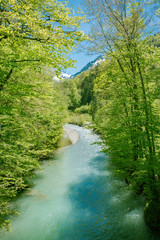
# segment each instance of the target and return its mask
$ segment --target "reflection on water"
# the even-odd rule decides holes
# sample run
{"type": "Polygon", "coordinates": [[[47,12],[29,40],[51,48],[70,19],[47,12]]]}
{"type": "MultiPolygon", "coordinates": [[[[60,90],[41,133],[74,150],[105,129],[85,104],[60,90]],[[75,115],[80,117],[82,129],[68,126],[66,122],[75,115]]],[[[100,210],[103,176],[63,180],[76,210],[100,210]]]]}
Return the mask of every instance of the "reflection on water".
{"type": "Polygon", "coordinates": [[[31,191],[26,193],[14,203],[15,207],[19,210],[20,215],[14,218],[12,224],[12,232],[1,232],[0,239],[5,240],[94,240],[98,239],[103,240],[154,240],[158,239],[146,226],[143,219],[143,211],[144,203],[142,198],[138,196],[128,189],[123,180],[113,177],[110,168],[108,158],[102,153],[100,145],[90,145],[98,140],[98,137],[89,130],[84,129],[77,126],[70,125],[70,128],[79,132],[80,136],[80,140],[74,145],[70,146],[60,153],[50,166],[45,166],[44,171],[38,173],[34,181],[34,186],[31,191]]]}

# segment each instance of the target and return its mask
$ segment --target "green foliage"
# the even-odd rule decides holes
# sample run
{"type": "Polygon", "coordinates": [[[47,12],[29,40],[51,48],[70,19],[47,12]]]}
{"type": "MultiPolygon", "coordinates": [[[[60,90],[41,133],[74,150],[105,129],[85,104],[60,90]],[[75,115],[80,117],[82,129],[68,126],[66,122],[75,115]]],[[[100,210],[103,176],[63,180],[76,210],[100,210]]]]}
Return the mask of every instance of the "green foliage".
{"type": "Polygon", "coordinates": [[[92,119],[90,115],[86,113],[83,114],[79,113],[70,112],[69,116],[67,120],[67,122],[71,124],[75,124],[81,126],[85,125],[86,122],[91,122],[92,119]]]}
{"type": "Polygon", "coordinates": [[[77,82],[73,79],[67,79],[69,80],[64,80],[61,84],[61,88],[63,89],[64,99],[65,97],[68,107],[68,109],[74,111],[74,109],[78,108],[80,106],[80,102],[81,98],[77,84],[77,82]]]}
{"type": "Polygon", "coordinates": [[[159,6],[157,1],[122,1],[118,0],[113,2],[109,0],[104,1],[96,0],[86,0],[86,7],[88,15],[92,17],[94,26],[91,31],[92,45],[92,51],[98,50],[99,51],[107,52],[107,59],[94,82],[94,96],[97,100],[94,100],[94,122],[97,131],[101,132],[106,147],[105,151],[109,153],[119,172],[123,173],[125,177],[131,184],[137,192],[145,194],[146,198],[157,203],[157,209],[159,212],[160,194],[160,177],[159,172],[160,164],[159,160],[160,154],[159,148],[160,138],[160,130],[159,126],[160,122],[159,107],[156,103],[159,103],[159,76],[160,78],[159,61],[160,49],[158,48],[159,44],[159,33],[154,37],[148,37],[144,40],[144,33],[147,33],[147,25],[150,28],[153,23],[150,19],[147,10],[146,3],[150,7],[150,11],[154,20],[155,11],[159,6]]]}
{"type": "Polygon", "coordinates": [[[158,58],[157,59],[159,49],[150,49],[143,40],[140,46],[142,49],[142,60],[141,64],[146,68],[145,82],[146,88],[147,102],[149,109],[147,120],[150,121],[149,130],[149,134],[146,130],[146,112],[143,91],[141,91],[141,82],[138,82],[138,78],[135,78],[133,83],[129,72],[123,61],[123,67],[128,77],[127,79],[124,78],[124,74],[119,69],[114,57],[112,57],[103,64],[101,73],[97,77],[95,81],[94,91],[97,99],[97,104],[94,122],[96,125],[96,129],[101,132],[105,143],[105,144],[110,147],[105,150],[111,154],[113,160],[116,165],[118,170],[125,173],[125,178],[131,178],[133,187],[135,188],[137,192],[142,192],[151,200],[155,194],[155,190],[159,192],[159,187],[156,185],[156,190],[152,188],[155,182],[159,185],[155,176],[153,182],[151,179],[150,173],[154,170],[154,176],[159,175],[158,169],[159,163],[158,159],[159,157],[159,118],[159,109],[157,105],[159,96],[158,89],[158,81],[160,73],[156,66],[153,70],[153,65],[157,64],[158,58]],[[151,155],[148,139],[148,134],[154,138],[155,154],[151,161],[150,159],[151,155]]]}
{"type": "Polygon", "coordinates": [[[93,73],[93,70],[89,71],[89,74],[86,75],[81,82],[81,87],[80,85],[81,93],[81,105],[83,105],[90,104],[93,98],[93,88],[94,86],[93,81],[95,77],[96,73],[95,72],[95,68],[93,73]]]}
{"type": "Polygon", "coordinates": [[[35,169],[40,167],[38,160],[46,158],[53,153],[57,146],[62,134],[62,127],[65,121],[65,107],[62,101],[59,87],[52,79],[52,75],[48,75],[43,69],[42,72],[30,71],[30,73],[26,67],[21,73],[18,71],[14,73],[10,79],[9,83],[6,83],[5,88],[1,93],[0,100],[2,104],[1,107],[1,143],[0,147],[1,151],[0,164],[0,188],[2,213],[1,216],[1,223],[4,215],[10,213],[10,211],[7,207],[7,201],[16,196],[16,193],[28,187],[30,179],[35,169]]]}
{"type": "Polygon", "coordinates": [[[67,96],[68,108],[70,110],[75,112],[76,113],[86,113],[90,114],[94,112],[95,105],[94,101],[96,100],[94,97],[93,91],[94,85],[94,80],[97,76],[99,69],[98,67],[93,68],[95,69],[91,69],[78,75],[73,79],[65,80],[64,81],[62,84],[62,88],[64,92],[64,95],[67,96]]]}
{"type": "Polygon", "coordinates": [[[30,0],[24,1],[6,0],[0,2],[0,24],[1,28],[0,33],[0,47],[2,50],[0,60],[5,66],[14,65],[18,63],[27,61],[33,63],[33,62],[37,65],[42,64],[49,65],[57,69],[61,69],[61,66],[68,67],[71,63],[66,58],[69,52],[75,45],[75,43],[83,39],[83,33],[77,30],[82,20],[82,17],[73,16],[73,11],[64,4],[56,0],[55,1],[47,0],[42,1],[40,0],[34,1],[30,0]]]}
{"type": "Polygon", "coordinates": [[[91,110],[91,109],[90,105],[83,105],[80,107],[75,109],[75,113],[82,113],[83,114],[84,113],[88,113],[89,114],[91,110]]]}
{"type": "Polygon", "coordinates": [[[160,210],[160,203],[155,201],[149,201],[146,205],[144,211],[144,215],[146,222],[148,226],[155,230],[159,230],[160,228],[160,222],[159,218],[160,210]]]}
{"type": "MultiPolygon", "coordinates": [[[[28,187],[30,179],[34,172],[34,170],[40,166],[38,160],[46,158],[53,153],[57,146],[62,134],[62,127],[65,121],[66,115],[66,102],[60,97],[63,95],[59,85],[53,82],[53,71],[59,71],[63,68],[73,66],[73,62],[68,55],[78,42],[86,38],[82,32],[78,30],[83,17],[78,16],[74,16],[74,12],[64,3],[58,1],[46,0],[43,1],[39,0],[36,1],[30,0],[23,1],[9,0],[0,1],[0,100],[1,104],[0,109],[1,115],[0,119],[1,135],[0,152],[1,150],[0,165],[0,205],[1,209],[0,218],[0,225],[4,225],[4,216],[13,213],[9,207],[8,202],[20,191],[28,187]]],[[[75,94],[74,105],[77,100],[75,94]]]]}
{"type": "Polygon", "coordinates": [[[81,97],[78,91],[76,84],[73,82],[72,83],[70,86],[68,96],[70,101],[69,104],[69,109],[73,110],[78,107],[80,106],[80,101],[81,97]]]}
{"type": "Polygon", "coordinates": [[[148,39],[148,43],[151,45],[154,45],[156,47],[160,47],[160,33],[155,34],[154,36],[150,36],[148,39]]]}

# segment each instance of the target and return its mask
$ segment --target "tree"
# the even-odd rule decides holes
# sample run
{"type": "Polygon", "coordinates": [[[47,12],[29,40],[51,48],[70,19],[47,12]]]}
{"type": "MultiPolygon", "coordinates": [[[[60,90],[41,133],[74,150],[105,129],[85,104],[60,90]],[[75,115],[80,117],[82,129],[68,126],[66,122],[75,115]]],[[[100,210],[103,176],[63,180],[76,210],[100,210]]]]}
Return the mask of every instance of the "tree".
{"type": "MultiPolygon", "coordinates": [[[[155,74],[154,66],[158,60],[157,50],[152,46],[149,47],[143,37],[148,35],[146,31],[154,17],[154,10],[158,8],[158,2],[154,1],[126,1],[121,1],[117,0],[113,1],[107,0],[85,0],[89,15],[93,16],[93,21],[96,27],[92,28],[93,50],[106,52],[108,57],[107,74],[105,74],[106,81],[109,81],[106,91],[109,97],[108,87],[111,91],[112,95],[111,99],[101,102],[102,105],[106,103],[105,110],[102,106],[103,116],[106,111],[108,120],[103,121],[102,133],[107,128],[106,138],[109,138],[110,149],[120,157],[119,166],[121,165],[124,171],[129,173],[130,178],[136,178],[140,189],[145,193],[150,200],[160,202],[159,198],[160,194],[157,168],[159,155],[157,141],[159,137],[159,133],[157,117],[153,105],[155,98],[151,88],[157,89],[158,75],[155,74]],[[149,4],[150,10],[153,16],[152,18],[146,15],[148,8],[146,4],[149,4]],[[128,159],[128,153],[130,159],[129,164],[125,161],[121,163],[122,159],[128,159]],[[141,173],[142,179],[138,178],[141,173]],[[132,154],[129,154],[128,148],[132,154]],[[127,149],[124,144],[128,145],[127,149]],[[120,113],[117,112],[119,108],[120,113]]],[[[104,81],[104,75],[101,79],[104,81]]]]}
{"type": "Polygon", "coordinates": [[[0,90],[1,90],[6,82],[7,82],[15,67],[25,65],[33,65],[37,67],[41,65],[49,66],[59,71],[63,67],[65,68],[72,65],[68,54],[75,45],[77,43],[83,39],[83,33],[77,30],[82,20],[82,17],[73,16],[73,12],[64,4],[57,1],[47,0],[42,1],[40,0],[36,1],[30,0],[25,1],[5,0],[0,3],[0,48],[1,52],[0,57],[1,70],[0,68],[1,80],[0,90]]]}
{"type": "Polygon", "coordinates": [[[9,221],[4,221],[4,216],[11,214],[12,210],[9,207],[9,201],[19,192],[30,186],[30,179],[33,174],[34,170],[40,166],[39,161],[45,159],[53,153],[57,146],[62,134],[62,127],[65,122],[66,110],[64,99],[61,98],[61,91],[58,84],[54,83],[52,71],[60,71],[60,69],[74,65],[69,56],[69,54],[74,46],[80,41],[84,39],[83,33],[77,29],[82,21],[82,17],[74,16],[73,11],[64,4],[56,0],[28,0],[24,1],[18,0],[5,0],[0,2],[0,100],[1,104],[0,109],[1,114],[0,119],[1,142],[0,145],[1,154],[0,161],[0,226],[6,225],[9,221]]]}
{"type": "Polygon", "coordinates": [[[1,93],[0,98],[1,105],[0,108],[1,114],[0,118],[1,124],[1,136],[0,149],[1,153],[0,160],[0,206],[1,210],[0,219],[0,226],[6,225],[9,222],[4,222],[4,216],[13,213],[9,206],[8,202],[20,192],[30,186],[30,180],[34,173],[35,169],[40,168],[40,164],[41,160],[44,160],[51,156],[57,147],[63,131],[63,125],[65,122],[66,110],[65,103],[62,99],[61,92],[58,85],[52,81],[52,74],[46,73],[46,69],[40,72],[33,70],[28,71],[28,67],[26,67],[20,72],[15,70],[10,79],[1,93]]]}

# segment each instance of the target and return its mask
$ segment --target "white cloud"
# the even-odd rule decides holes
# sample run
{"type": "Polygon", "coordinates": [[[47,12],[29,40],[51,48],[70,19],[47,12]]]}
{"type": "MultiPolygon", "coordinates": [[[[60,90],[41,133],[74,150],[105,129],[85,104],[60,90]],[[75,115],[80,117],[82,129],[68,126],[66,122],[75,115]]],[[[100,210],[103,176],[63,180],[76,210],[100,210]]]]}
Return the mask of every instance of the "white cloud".
{"type": "Polygon", "coordinates": [[[66,73],[63,73],[59,76],[64,79],[66,78],[66,79],[71,77],[72,76],[66,73]]]}
{"type": "Polygon", "coordinates": [[[55,75],[54,77],[53,75],[53,80],[58,82],[59,81],[61,80],[55,75]]]}

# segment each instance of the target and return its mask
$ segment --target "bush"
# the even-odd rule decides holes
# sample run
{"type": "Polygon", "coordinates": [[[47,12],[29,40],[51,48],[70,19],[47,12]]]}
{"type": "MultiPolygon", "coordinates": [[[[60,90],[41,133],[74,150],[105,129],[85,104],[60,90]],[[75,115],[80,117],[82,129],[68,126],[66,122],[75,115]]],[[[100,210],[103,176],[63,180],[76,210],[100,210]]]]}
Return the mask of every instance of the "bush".
{"type": "Polygon", "coordinates": [[[82,105],[81,107],[77,108],[76,108],[74,112],[77,113],[83,113],[81,114],[88,113],[89,114],[91,110],[91,107],[88,105],[82,105]]]}
{"type": "Polygon", "coordinates": [[[86,113],[85,114],[75,113],[72,112],[72,114],[71,112],[69,118],[68,116],[67,122],[71,124],[75,124],[81,126],[82,126],[86,123],[84,122],[91,122],[91,120],[92,120],[90,115],[86,113]]]}

